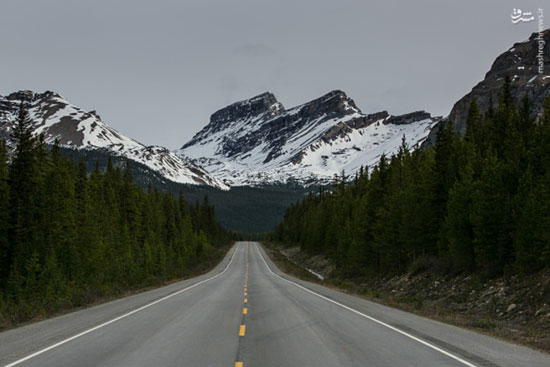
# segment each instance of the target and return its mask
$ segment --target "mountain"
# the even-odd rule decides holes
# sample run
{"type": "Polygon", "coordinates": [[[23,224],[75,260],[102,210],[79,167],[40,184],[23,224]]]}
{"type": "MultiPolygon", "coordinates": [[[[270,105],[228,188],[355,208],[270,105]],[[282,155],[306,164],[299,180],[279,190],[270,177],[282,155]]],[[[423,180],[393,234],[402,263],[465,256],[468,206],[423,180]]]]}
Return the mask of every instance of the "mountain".
{"type": "Polygon", "coordinates": [[[179,153],[190,158],[227,184],[232,186],[296,182],[304,184],[329,180],[343,170],[348,174],[358,171],[361,166],[373,166],[384,152],[387,156],[398,151],[403,135],[410,146],[415,147],[426,138],[432,126],[440,120],[426,112],[419,111],[399,116],[391,116],[385,111],[365,115],[343,91],[335,90],[321,97],[296,107],[285,109],[272,93],[264,93],[253,98],[235,103],[216,112],[211,116],[209,124],[200,131],[180,149],[179,153]]]}
{"type": "Polygon", "coordinates": [[[466,126],[466,120],[469,106],[474,97],[482,113],[487,112],[491,100],[496,104],[506,76],[511,77],[511,92],[515,103],[519,102],[526,93],[533,103],[534,111],[537,115],[542,112],[543,102],[546,96],[550,96],[550,72],[548,68],[550,64],[550,28],[541,33],[540,38],[538,33],[534,33],[524,42],[515,43],[512,47],[497,57],[483,80],[473,87],[471,91],[455,103],[449,115],[449,119],[453,122],[454,129],[465,134],[466,126]],[[539,71],[540,54],[543,60],[545,74],[539,71]],[[543,46],[539,55],[539,45],[544,42],[543,46]]]}
{"type": "Polygon", "coordinates": [[[227,190],[227,186],[204,170],[183,157],[163,147],[157,146],[146,146],[133,139],[126,137],[106,124],[95,111],[87,112],[71,104],[59,94],[49,91],[42,93],[37,93],[30,91],[20,91],[4,97],[0,95],[0,137],[4,138],[9,142],[11,129],[17,117],[19,107],[22,102],[28,110],[30,119],[34,122],[35,134],[44,134],[47,144],[53,144],[57,140],[64,149],[79,151],[81,156],[87,156],[86,152],[98,152],[104,155],[127,158],[138,163],[142,170],[148,169],[156,175],[173,182],[177,183],[212,186],[227,190]]]}

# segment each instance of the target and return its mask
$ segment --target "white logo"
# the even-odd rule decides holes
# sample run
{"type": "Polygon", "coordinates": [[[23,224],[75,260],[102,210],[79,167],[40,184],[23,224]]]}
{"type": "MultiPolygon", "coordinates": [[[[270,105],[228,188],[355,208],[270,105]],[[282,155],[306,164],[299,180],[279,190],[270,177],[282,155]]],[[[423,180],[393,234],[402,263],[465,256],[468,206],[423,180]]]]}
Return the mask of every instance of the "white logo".
{"type": "Polygon", "coordinates": [[[530,22],[534,20],[534,17],[531,12],[524,12],[523,13],[521,9],[514,8],[512,14],[511,13],[512,24],[516,24],[520,22],[530,22]]]}

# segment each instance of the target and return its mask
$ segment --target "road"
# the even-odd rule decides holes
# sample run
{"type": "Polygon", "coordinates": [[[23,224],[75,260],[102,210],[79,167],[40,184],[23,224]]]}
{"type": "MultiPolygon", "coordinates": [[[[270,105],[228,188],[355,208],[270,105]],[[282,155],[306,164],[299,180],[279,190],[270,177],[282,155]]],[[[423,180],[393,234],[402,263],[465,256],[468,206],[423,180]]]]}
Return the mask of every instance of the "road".
{"type": "Polygon", "coordinates": [[[341,366],[438,366],[487,367],[550,366],[550,356],[536,351],[387,307],[287,276],[278,270],[258,243],[241,241],[235,245],[220,264],[208,274],[100,305],[0,333],[0,365],[9,366],[218,366],[222,367],[341,366]]]}

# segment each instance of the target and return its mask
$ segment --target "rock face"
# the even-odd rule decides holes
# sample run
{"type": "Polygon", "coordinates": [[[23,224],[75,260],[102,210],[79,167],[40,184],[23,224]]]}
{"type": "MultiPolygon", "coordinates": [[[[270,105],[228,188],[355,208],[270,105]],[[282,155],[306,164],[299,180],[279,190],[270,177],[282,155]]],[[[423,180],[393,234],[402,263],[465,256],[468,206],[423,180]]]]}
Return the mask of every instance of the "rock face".
{"type": "Polygon", "coordinates": [[[512,82],[511,89],[512,95],[516,102],[520,101],[522,97],[526,94],[532,99],[536,114],[541,113],[544,98],[550,95],[550,28],[542,33],[542,40],[544,44],[540,42],[538,33],[533,33],[527,41],[514,44],[512,48],[497,57],[490,69],[486,74],[484,80],[473,87],[472,91],[455,103],[449,115],[449,120],[453,122],[454,129],[464,134],[466,129],[466,119],[470,103],[474,97],[482,113],[488,110],[491,97],[495,106],[506,76],[510,77],[512,82]],[[541,45],[544,65],[543,73],[539,73],[539,45],[541,45]]]}
{"type": "Polygon", "coordinates": [[[424,111],[418,111],[414,112],[398,116],[393,116],[389,118],[385,123],[399,125],[405,124],[409,124],[427,119],[431,117],[432,116],[428,113],[424,111]]]}
{"type": "Polygon", "coordinates": [[[52,144],[57,140],[62,147],[81,150],[97,150],[105,152],[111,155],[125,157],[142,164],[169,180],[178,183],[205,185],[226,189],[225,185],[185,158],[159,146],[146,146],[134,140],[123,135],[103,122],[95,111],[87,112],[71,104],[57,93],[49,91],[42,93],[37,93],[30,91],[20,91],[4,97],[0,96],[0,136],[10,142],[10,134],[18,114],[19,107],[22,103],[27,110],[34,126],[35,134],[44,134],[47,143],[52,144]]]}
{"type": "Polygon", "coordinates": [[[343,170],[350,175],[361,167],[374,165],[383,153],[388,155],[396,152],[404,134],[410,146],[415,146],[425,138],[434,124],[439,120],[422,111],[400,116],[390,116],[386,111],[370,114],[363,114],[352,99],[340,90],[334,90],[321,97],[296,107],[285,109],[272,93],[264,93],[253,98],[235,103],[212,114],[209,124],[180,149],[180,153],[191,158],[210,172],[230,185],[241,185],[296,181],[303,183],[327,180],[343,170]]]}
{"type": "Polygon", "coordinates": [[[224,124],[233,122],[238,119],[243,118],[264,115],[274,116],[284,111],[283,106],[278,102],[273,94],[268,92],[260,95],[243,103],[244,102],[238,102],[233,104],[214,113],[211,117],[211,124],[214,131],[224,128],[224,124]]]}

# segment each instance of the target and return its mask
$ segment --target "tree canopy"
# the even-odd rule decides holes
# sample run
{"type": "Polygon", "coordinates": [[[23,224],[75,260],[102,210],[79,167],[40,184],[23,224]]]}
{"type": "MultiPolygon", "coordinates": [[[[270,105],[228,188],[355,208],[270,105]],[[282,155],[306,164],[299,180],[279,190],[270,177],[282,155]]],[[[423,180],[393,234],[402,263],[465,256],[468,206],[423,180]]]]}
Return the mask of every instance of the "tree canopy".
{"type": "Polygon", "coordinates": [[[419,149],[412,151],[403,143],[398,153],[389,159],[383,155],[378,165],[370,171],[362,169],[352,181],[346,181],[343,176],[332,189],[310,195],[287,210],[285,217],[271,236],[273,240],[298,245],[305,251],[324,254],[334,259],[342,273],[355,275],[404,271],[420,257],[434,259],[447,270],[455,272],[477,272],[489,277],[508,272],[529,273],[550,265],[550,97],[546,99],[543,116],[533,116],[531,103],[527,95],[517,107],[511,101],[508,78],[498,105],[483,117],[474,99],[469,110],[466,135],[462,137],[452,130],[452,123],[440,123],[435,145],[425,150],[419,149]]]}
{"type": "Polygon", "coordinates": [[[70,305],[80,305],[98,297],[116,294],[128,289],[186,275],[196,265],[212,257],[219,247],[228,243],[231,234],[221,227],[215,219],[213,207],[205,200],[201,203],[188,204],[183,198],[151,189],[143,190],[132,182],[131,162],[127,161],[123,167],[115,167],[110,160],[104,173],[98,169],[89,174],[83,161],[76,163],[62,154],[58,146],[47,147],[43,138],[33,136],[31,123],[22,104],[19,116],[11,137],[15,147],[10,159],[5,141],[0,141],[0,314],[10,315],[16,322],[70,305]]]}

